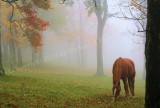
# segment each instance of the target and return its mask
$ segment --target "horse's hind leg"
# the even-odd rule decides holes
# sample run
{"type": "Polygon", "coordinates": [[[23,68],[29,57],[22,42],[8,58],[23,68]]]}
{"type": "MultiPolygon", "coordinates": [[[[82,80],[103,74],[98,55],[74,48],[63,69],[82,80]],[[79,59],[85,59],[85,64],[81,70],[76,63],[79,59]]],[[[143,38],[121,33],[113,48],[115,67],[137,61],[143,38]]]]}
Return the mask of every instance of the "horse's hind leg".
{"type": "Polygon", "coordinates": [[[135,79],[133,78],[131,78],[132,85],[133,91],[132,90],[132,95],[135,96],[134,91],[134,85],[135,79]]]}
{"type": "Polygon", "coordinates": [[[135,95],[134,92],[134,78],[128,78],[128,80],[130,91],[133,97],[135,95]]]}
{"type": "Polygon", "coordinates": [[[123,80],[125,92],[126,92],[126,97],[130,96],[129,95],[128,86],[127,78],[124,78],[123,80]]]}

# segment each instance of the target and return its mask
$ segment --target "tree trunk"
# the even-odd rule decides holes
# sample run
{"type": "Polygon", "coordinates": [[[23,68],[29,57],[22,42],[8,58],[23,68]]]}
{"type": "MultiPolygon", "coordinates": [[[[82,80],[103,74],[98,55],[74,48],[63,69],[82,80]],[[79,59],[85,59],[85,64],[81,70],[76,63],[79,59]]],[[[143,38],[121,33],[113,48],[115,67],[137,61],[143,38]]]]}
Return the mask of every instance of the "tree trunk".
{"type": "Polygon", "coordinates": [[[148,0],[148,12],[147,17],[148,19],[147,24],[146,41],[145,47],[146,63],[146,86],[145,103],[145,108],[160,108],[160,79],[159,81],[160,75],[160,12],[160,0],[148,0]]]}
{"type": "Polygon", "coordinates": [[[3,42],[3,61],[4,65],[7,65],[9,62],[9,51],[8,42],[3,42]]]}
{"type": "Polygon", "coordinates": [[[11,69],[14,70],[15,70],[16,62],[16,53],[14,40],[11,39],[9,42],[10,52],[10,59],[11,69]]]}
{"type": "Polygon", "coordinates": [[[105,24],[107,18],[108,8],[107,0],[94,0],[92,1],[96,2],[96,8],[98,8],[94,10],[98,21],[97,34],[97,71],[96,75],[104,75],[103,64],[103,31],[105,24]]]}
{"type": "Polygon", "coordinates": [[[1,25],[1,32],[2,30],[1,35],[1,41],[2,39],[1,43],[2,53],[3,57],[2,62],[3,60],[3,65],[7,65],[8,67],[9,61],[9,47],[8,43],[9,45],[8,40],[6,40],[5,32],[8,32],[7,27],[6,27],[3,25],[1,25]]]}
{"type": "Polygon", "coordinates": [[[35,51],[34,48],[31,47],[32,55],[32,63],[34,64],[36,62],[37,56],[35,51]]]}
{"type": "Polygon", "coordinates": [[[22,55],[21,48],[17,48],[18,58],[18,65],[20,68],[23,64],[22,59],[22,55]]]}
{"type": "Polygon", "coordinates": [[[4,75],[4,71],[2,63],[2,54],[1,43],[2,43],[1,40],[1,36],[2,38],[1,33],[1,24],[0,27],[0,75],[4,75]]]}
{"type": "MultiPolygon", "coordinates": [[[[80,32],[79,36],[80,34],[80,66],[83,67],[84,67],[84,50],[85,52],[84,45],[84,35],[83,31],[84,33],[83,27],[84,23],[83,25],[82,17],[82,13],[80,13],[80,21],[79,19],[80,23],[79,28],[80,32]]],[[[79,8],[80,8],[80,7],[79,6],[79,8]]]]}
{"type": "Polygon", "coordinates": [[[95,74],[100,75],[104,75],[103,64],[103,29],[104,27],[101,23],[100,21],[98,24],[97,37],[97,73],[95,74]]]}
{"type": "MultiPolygon", "coordinates": [[[[80,55],[80,66],[83,67],[84,67],[84,49],[85,51],[84,46],[84,35],[83,37],[84,33],[83,35],[82,31],[83,33],[82,24],[80,24],[80,52],[78,52],[80,55]]],[[[83,22],[81,21],[80,21],[81,23],[83,22]]]]}
{"type": "Polygon", "coordinates": [[[39,52],[38,56],[39,64],[42,64],[43,62],[43,51],[42,48],[39,52]]]}

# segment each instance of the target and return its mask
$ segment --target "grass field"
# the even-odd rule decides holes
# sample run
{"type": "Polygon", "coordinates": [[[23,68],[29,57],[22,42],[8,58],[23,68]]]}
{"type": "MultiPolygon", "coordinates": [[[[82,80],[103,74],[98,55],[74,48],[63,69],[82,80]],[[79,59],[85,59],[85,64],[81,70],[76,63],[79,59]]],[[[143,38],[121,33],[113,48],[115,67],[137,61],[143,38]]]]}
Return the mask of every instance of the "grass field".
{"type": "MultiPolygon", "coordinates": [[[[120,99],[115,102],[112,102],[112,95],[111,91],[112,87],[112,78],[107,76],[99,77],[89,74],[83,74],[86,70],[78,74],[71,74],[67,71],[73,71],[71,69],[65,70],[66,69],[60,70],[56,69],[51,71],[45,71],[41,69],[34,69],[32,70],[26,70],[25,72],[21,71],[12,72],[8,72],[6,76],[2,77],[0,77],[0,108],[143,108],[144,104],[144,89],[145,85],[143,80],[137,79],[136,78],[135,89],[135,98],[131,97],[127,100],[126,100],[123,87],[122,88],[121,95],[120,99]],[[66,70],[67,72],[65,73],[66,70]]],[[[76,70],[79,71],[83,71],[81,70],[76,70]]],[[[123,86],[122,83],[121,86],[123,86]]]]}

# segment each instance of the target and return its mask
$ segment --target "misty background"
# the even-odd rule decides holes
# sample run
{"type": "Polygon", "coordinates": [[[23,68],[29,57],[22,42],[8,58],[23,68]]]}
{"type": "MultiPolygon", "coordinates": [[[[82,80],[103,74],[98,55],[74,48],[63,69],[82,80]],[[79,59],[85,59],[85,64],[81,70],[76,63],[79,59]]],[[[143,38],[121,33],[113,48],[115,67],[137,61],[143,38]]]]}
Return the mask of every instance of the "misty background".
{"type": "MultiPolygon", "coordinates": [[[[62,4],[56,3],[53,1],[52,9],[48,10],[50,11],[39,10],[40,14],[39,15],[44,19],[50,22],[50,26],[46,30],[42,32],[43,36],[41,50],[37,52],[32,48],[28,42],[23,42],[23,45],[20,45],[23,61],[22,65],[18,67],[18,64],[14,64],[16,68],[31,67],[37,66],[42,64],[43,65],[51,68],[56,66],[60,68],[65,67],[84,68],[94,70],[91,72],[96,73],[97,60],[96,57],[96,49],[97,41],[96,43],[97,35],[97,19],[95,13],[90,14],[89,16],[88,11],[85,6],[81,0],[75,0],[74,5],[70,6],[66,6],[62,4]]],[[[112,67],[115,60],[120,57],[129,58],[133,60],[135,64],[137,76],[135,77],[142,77],[145,70],[145,66],[144,65],[145,61],[144,56],[144,38],[132,34],[137,34],[137,28],[132,20],[125,20],[111,16],[108,16],[106,22],[104,29],[103,36],[103,53],[104,71],[105,75],[112,76],[112,67]]],[[[120,11],[115,1],[108,1],[108,10],[111,15],[120,11]]],[[[4,61],[7,61],[7,57],[9,55],[4,54],[5,47],[10,48],[4,43],[3,51],[4,61]]],[[[18,55],[18,50],[16,52],[18,55]]]]}

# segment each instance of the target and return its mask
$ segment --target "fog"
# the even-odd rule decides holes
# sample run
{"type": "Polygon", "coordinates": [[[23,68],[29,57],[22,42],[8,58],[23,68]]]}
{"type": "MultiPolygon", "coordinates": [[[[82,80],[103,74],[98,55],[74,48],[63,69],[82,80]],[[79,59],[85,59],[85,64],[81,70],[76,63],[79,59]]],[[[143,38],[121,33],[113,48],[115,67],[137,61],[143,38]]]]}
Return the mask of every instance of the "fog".
{"type": "Polygon", "coordinates": [[[147,17],[147,8],[143,7],[147,1],[131,0],[1,0],[0,5],[1,9],[0,22],[0,39],[1,37],[0,52],[0,108],[66,108],[70,107],[75,108],[77,107],[82,108],[94,107],[95,108],[129,108],[144,107],[145,103],[145,62],[144,50],[145,46],[145,32],[141,31],[141,29],[145,28],[147,17]],[[134,15],[139,17],[142,24],[141,26],[135,19],[134,21],[130,12],[125,5],[128,4],[134,15]],[[120,58],[129,58],[127,59],[117,59],[120,58]],[[141,16],[137,15],[143,13],[141,16]]]}
{"type": "MultiPolygon", "coordinates": [[[[81,1],[76,1],[72,7],[66,6],[62,4],[56,4],[51,7],[53,7],[48,14],[44,13],[42,17],[49,20],[50,26],[46,30],[42,32],[43,37],[43,44],[41,49],[42,50],[35,54],[42,56],[42,62],[37,62],[33,65],[29,65],[32,61],[32,55],[30,50],[30,46],[22,48],[23,62],[24,62],[23,66],[28,66],[32,67],[43,63],[43,65],[51,67],[55,66],[62,67],[71,67],[86,68],[94,70],[93,72],[95,73],[97,65],[96,50],[97,41],[96,43],[97,35],[97,19],[95,13],[92,13],[89,17],[88,11],[85,6],[81,1]]],[[[143,75],[144,67],[144,38],[139,37],[132,34],[133,33],[137,34],[137,28],[132,20],[124,20],[120,18],[108,17],[104,28],[103,37],[103,62],[104,70],[105,74],[111,76],[112,72],[112,67],[115,60],[120,57],[129,58],[133,60],[135,64],[136,71],[140,77],[143,75]]],[[[108,1],[108,7],[109,13],[113,13],[120,11],[118,7],[114,1],[108,1]]]]}
{"type": "MultiPolygon", "coordinates": [[[[85,6],[81,5],[80,10],[78,4],[76,4],[72,7],[67,9],[67,27],[63,28],[63,27],[60,29],[65,29],[65,33],[61,36],[58,35],[50,28],[43,32],[44,37],[44,41],[43,50],[44,57],[50,57],[50,60],[47,60],[46,63],[51,65],[51,66],[56,64],[64,66],[69,66],[67,65],[74,66],[80,66],[80,62],[79,64],[81,58],[79,57],[83,52],[83,67],[81,68],[92,68],[96,70],[96,40],[97,24],[96,17],[94,13],[90,16],[87,15],[87,10],[85,10],[85,6]],[[83,49],[80,48],[80,44],[79,40],[82,35],[84,39],[83,44],[83,49]],[[73,32],[74,34],[75,35],[68,33],[66,32],[73,32]],[[81,30],[82,33],[80,33],[80,28],[81,30]],[[82,23],[84,24],[80,24],[80,22],[82,23]]],[[[137,29],[133,21],[129,20],[124,20],[119,18],[109,17],[106,22],[103,35],[103,56],[105,73],[111,74],[112,67],[115,60],[119,57],[123,57],[132,59],[135,63],[136,70],[139,75],[141,75],[144,70],[144,43],[142,42],[144,39],[140,37],[134,36],[130,33],[137,33],[137,29]]],[[[108,2],[109,6],[109,12],[113,12],[112,10],[115,5],[111,2],[108,2]],[[109,5],[112,4],[111,6],[109,5]]],[[[113,10],[116,11],[116,9],[113,10]]]]}

